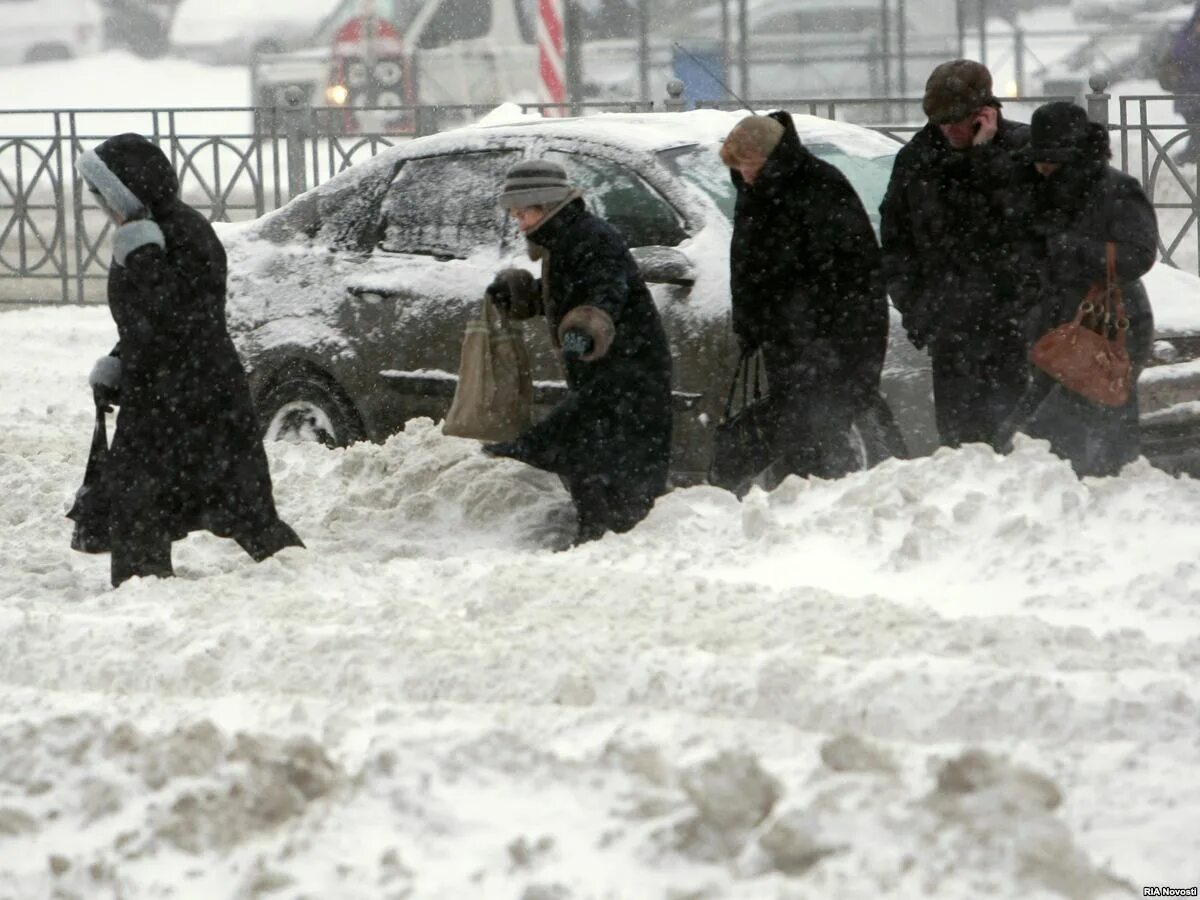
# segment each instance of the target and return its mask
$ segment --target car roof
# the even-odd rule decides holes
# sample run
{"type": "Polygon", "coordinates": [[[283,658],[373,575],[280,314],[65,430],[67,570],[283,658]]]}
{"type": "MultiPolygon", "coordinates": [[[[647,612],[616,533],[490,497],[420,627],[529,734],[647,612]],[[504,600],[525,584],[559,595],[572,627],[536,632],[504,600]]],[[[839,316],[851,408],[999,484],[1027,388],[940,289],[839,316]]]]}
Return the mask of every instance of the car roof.
{"type": "MultiPolygon", "coordinates": [[[[510,138],[527,138],[531,135],[618,145],[630,151],[656,152],[697,144],[719,144],[747,111],[698,110],[672,113],[604,113],[572,118],[530,116],[521,114],[517,106],[500,107],[480,122],[413,140],[402,145],[402,156],[420,156],[460,149],[482,149],[510,138]]],[[[806,115],[793,115],[797,130],[804,143],[831,143],[850,155],[871,158],[895,154],[900,145],[887,137],[864,127],[806,115]]]]}

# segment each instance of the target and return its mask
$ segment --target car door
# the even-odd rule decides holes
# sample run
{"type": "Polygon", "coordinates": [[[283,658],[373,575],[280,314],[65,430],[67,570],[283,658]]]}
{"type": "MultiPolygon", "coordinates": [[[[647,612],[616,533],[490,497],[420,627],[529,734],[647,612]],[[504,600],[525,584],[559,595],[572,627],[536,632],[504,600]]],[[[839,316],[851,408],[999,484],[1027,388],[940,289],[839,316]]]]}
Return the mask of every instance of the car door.
{"type": "Polygon", "coordinates": [[[495,200],[506,170],[521,158],[521,151],[507,147],[468,152],[455,152],[406,160],[390,184],[381,203],[376,243],[369,262],[347,288],[354,297],[352,330],[363,339],[358,352],[364,356],[363,370],[373,372],[383,390],[368,392],[363,415],[393,431],[414,415],[443,416],[452,397],[462,335],[467,320],[477,314],[483,291],[500,263],[501,236],[506,220],[495,200]]]}

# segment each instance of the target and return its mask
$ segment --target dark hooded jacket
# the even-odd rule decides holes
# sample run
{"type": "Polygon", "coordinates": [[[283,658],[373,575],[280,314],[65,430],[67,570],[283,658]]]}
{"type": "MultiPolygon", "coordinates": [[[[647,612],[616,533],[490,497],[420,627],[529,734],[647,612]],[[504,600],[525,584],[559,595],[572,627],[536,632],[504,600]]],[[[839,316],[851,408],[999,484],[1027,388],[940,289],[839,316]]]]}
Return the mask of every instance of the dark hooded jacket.
{"type": "Polygon", "coordinates": [[[104,483],[111,500],[114,562],[119,554],[138,555],[137,542],[155,544],[165,535],[174,540],[198,528],[239,539],[254,556],[300,540],[277,517],[267,463],[245,373],[225,326],[226,253],[205,217],[179,200],[179,181],[167,158],[155,145],[139,135],[125,134],[106,140],[94,153],[144,207],[142,220],[118,229],[108,284],[108,303],[118,331],[121,364],[120,407],[104,483]]]}
{"type": "Polygon", "coordinates": [[[730,255],[733,329],[745,346],[756,347],[766,342],[784,349],[796,367],[808,371],[811,384],[844,386],[857,401],[877,393],[885,353],[888,328],[888,307],[882,283],[880,248],[866,211],[845,174],[804,147],[789,113],[779,111],[770,115],[784,126],[784,133],[751,187],[735,169],[730,172],[737,191],[730,255]]]}
{"type": "Polygon", "coordinates": [[[1049,440],[1054,451],[1070,461],[1079,475],[1111,475],[1140,454],[1136,379],[1150,357],[1154,332],[1152,309],[1140,279],[1153,265],[1157,255],[1158,233],[1155,211],[1136,179],[1108,165],[1109,139],[1102,125],[1090,125],[1080,161],[1065,163],[1049,177],[1034,176],[1030,181],[1032,221],[1025,250],[1025,265],[1037,273],[1036,304],[1028,316],[1028,337],[1031,342],[1074,317],[1090,286],[1105,279],[1107,241],[1116,244],[1116,271],[1129,324],[1126,340],[1133,367],[1130,401],[1115,409],[1091,403],[1058,384],[1037,369],[1016,414],[1018,427],[1030,435],[1049,440]]]}
{"type": "Polygon", "coordinates": [[[971,336],[967,351],[990,357],[998,349],[1015,357],[1015,365],[1023,365],[1020,335],[1024,308],[1015,261],[1020,234],[1015,218],[1017,207],[1016,184],[1020,181],[1019,165],[1012,154],[1029,141],[1028,127],[1001,118],[996,136],[988,143],[959,151],[952,148],[936,124],[929,123],[899,151],[881,208],[881,235],[887,291],[901,315],[910,339],[918,348],[941,337],[971,336]]]}
{"type": "Polygon", "coordinates": [[[597,345],[606,345],[603,354],[593,360],[565,359],[568,397],[518,439],[523,461],[563,476],[577,501],[583,530],[625,530],[643,516],[666,486],[672,433],[671,360],[667,339],[655,303],[623,239],[610,224],[590,213],[578,197],[541,224],[529,237],[543,255],[543,277],[533,286],[534,308],[526,311],[545,315],[556,346],[568,330],[583,329],[597,345]]]}

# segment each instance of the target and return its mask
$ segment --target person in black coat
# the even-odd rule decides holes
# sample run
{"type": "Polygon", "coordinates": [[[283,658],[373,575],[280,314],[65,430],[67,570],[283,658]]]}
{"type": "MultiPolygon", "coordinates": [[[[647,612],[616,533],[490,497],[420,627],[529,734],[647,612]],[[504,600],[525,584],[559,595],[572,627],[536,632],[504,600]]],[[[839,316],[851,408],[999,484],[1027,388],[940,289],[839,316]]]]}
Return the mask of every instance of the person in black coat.
{"type": "Polygon", "coordinates": [[[930,352],[937,427],[941,444],[951,447],[972,441],[995,444],[998,426],[1011,414],[1027,379],[1023,330],[1024,304],[1018,267],[1020,165],[1012,154],[1028,142],[1028,127],[1003,119],[988,70],[977,62],[961,59],[938,65],[928,79],[922,106],[930,121],[899,151],[881,208],[881,234],[887,289],[913,345],[930,352]]]}
{"type": "Polygon", "coordinates": [[[296,533],[277,516],[269,471],[246,377],[225,324],[226,257],[222,245],[203,216],[179,200],[179,180],[162,150],[139,134],[122,134],[81,155],[77,167],[85,183],[116,224],[107,299],[120,341],[110,355],[98,361],[90,379],[101,400],[115,397],[121,408],[102,483],[110,508],[111,579],[114,586],[133,576],[172,576],[171,543],[195,529],[233,538],[256,560],[265,559],[286,546],[303,546],[296,533]]]}
{"type": "MultiPolygon", "coordinates": [[[[1130,399],[1119,408],[1099,405],[1069,390],[1035,367],[1027,390],[1003,433],[1006,438],[1017,430],[1049,441],[1054,452],[1069,460],[1078,475],[1111,476],[1140,454],[1137,378],[1151,355],[1154,331],[1152,310],[1140,279],[1156,262],[1158,231],[1155,210],[1136,179],[1108,165],[1111,154],[1108,130],[1102,125],[1089,122],[1084,108],[1063,101],[1040,106],[1032,118],[1032,141],[1023,156],[1037,173],[1031,179],[1032,218],[1026,248],[1029,269],[1035,274],[1034,291],[1036,304],[1029,314],[1029,338],[1031,343],[1057,326],[1072,320],[1091,285],[1106,281],[1106,243],[1116,244],[1116,271],[1128,325],[1125,342],[1132,362],[1130,399]]],[[[1108,336],[1115,339],[1117,322],[1109,325],[1108,336]]]]}
{"type": "Polygon", "coordinates": [[[528,242],[531,256],[543,264],[540,280],[524,269],[504,269],[488,289],[494,301],[518,320],[542,314],[564,365],[569,395],[544,418],[510,442],[488,444],[482,449],[491,455],[513,458],[562,476],[575,504],[580,524],[576,544],[596,539],[608,531],[625,532],[641,521],[666,489],[672,433],[670,349],[655,304],[623,239],[609,224],[587,211],[581,193],[568,182],[564,168],[549,161],[531,160],[516,164],[508,173],[499,202],[512,213],[528,242]]]}
{"type": "Polygon", "coordinates": [[[742,119],[724,140],[721,153],[737,191],[730,252],[732,325],[744,355],[761,347],[775,423],[773,445],[789,474],[839,477],[857,464],[848,438],[854,416],[878,394],[888,332],[888,306],[882,283],[879,245],[863,204],[843,172],[804,148],[789,113],[781,111],[742,119]]]}

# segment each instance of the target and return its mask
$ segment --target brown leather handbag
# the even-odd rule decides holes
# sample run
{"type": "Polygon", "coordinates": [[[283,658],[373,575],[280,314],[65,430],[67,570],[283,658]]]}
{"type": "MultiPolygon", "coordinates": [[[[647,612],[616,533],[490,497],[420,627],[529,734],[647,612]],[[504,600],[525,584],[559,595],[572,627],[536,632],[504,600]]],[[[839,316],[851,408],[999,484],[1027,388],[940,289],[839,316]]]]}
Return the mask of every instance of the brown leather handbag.
{"type": "Polygon", "coordinates": [[[1035,343],[1029,353],[1030,361],[1070,390],[1096,403],[1111,407],[1122,407],[1128,400],[1131,388],[1131,362],[1125,345],[1129,322],[1125,315],[1122,296],[1116,276],[1116,244],[1108,241],[1106,249],[1107,264],[1105,282],[1093,283],[1072,320],[1051,330],[1035,343]],[[1110,329],[1115,329],[1115,338],[1108,338],[1110,329]]]}

